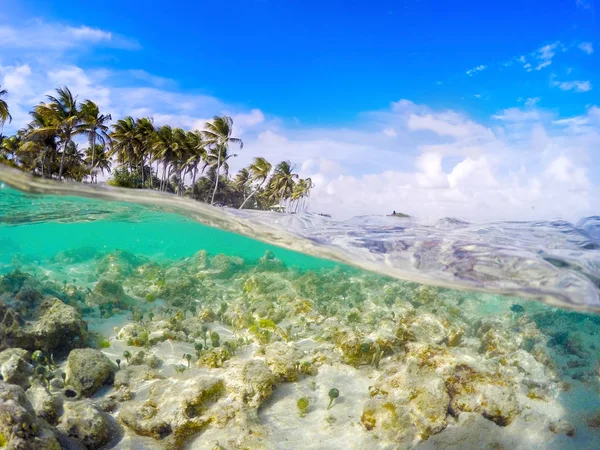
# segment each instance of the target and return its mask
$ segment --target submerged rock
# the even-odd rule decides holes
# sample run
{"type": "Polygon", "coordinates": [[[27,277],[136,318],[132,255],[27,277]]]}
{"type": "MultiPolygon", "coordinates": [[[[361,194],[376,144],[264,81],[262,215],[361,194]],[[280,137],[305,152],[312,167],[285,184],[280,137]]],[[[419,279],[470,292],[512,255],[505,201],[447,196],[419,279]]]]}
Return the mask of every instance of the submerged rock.
{"type": "Polygon", "coordinates": [[[388,368],[370,391],[372,399],[365,404],[361,420],[366,429],[373,432],[379,438],[405,445],[415,439],[425,440],[446,428],[447,424],[446,418],[450,399],[443,378],[434,371],[426,368],[422,369],[416,365],[412,364],[408,366],[395,365],[388,368]]]}
{"type": "Polygon", "coordinates": [[[121,284],[112,280],[104,279],[100,279],[92,291],[88,295],[86,301],[87,304],[93,306],[99,306],[106,309],[119,308],[125,308],[133,303],[132,299],[126,295],[121,284]]]}
{"type": "Polygon", "coordinates": [[[265,362],[261,360],[254,359],[247,361],[235,361],[228,365],[225,380],[225,385],[228,391],[233,398],[240,400],[252,407],[257,408],[271,396],[278,378],[269,369],[265,362]]]}
{"type": "Polygon", "coordinates": [[[36,384],[26,391],[26,395],[37,415],[39,417],[51,424],[55,424],[59,414],[59,408],[60,406],[58,398],[50,394],[50,392],[45,387],[40,384],[36,384]]]}
{"type": "Polygon", "coordinates": [[[218,419],[220,412],[215,403],[225,394],[225,385],[220,378],[203,376],[188,370],[189,378],[173,383],[173,379],[156,381],[150,389],[149,396],[146,400],[134,400],[126,403],[122,406],[119,417],[122,423],[139,435],[148,436],[164,442],[165,448],[173,449],[180,448],[189,437],[203,429],[212,422],[218,419]]]}
{"type": "Polygon", "coordinates": [[[112,383],[114,379],[114,374],[117,368],[115,364],[111,362],[109,358],[100,351],[93,349],[77,349],[71,351],[67,359],[66,372],[66,383],[84,396],[90,396],[95,392],[103,385],[112,383]]]}
{"type": "Polygon", "coordinates": [[[10,348],[1,352],[0,353],[0,374],[5,382],[18,385],[26,389],[30,386],[29,376],[33,373],[33,367],[30,363],[30,355],[28,351],[20,348],[10,348]]]}
{"type": "Polygon", "coordinates": [[[295,381],[299,378],[300,370],[300,366],[299,361],[301,357],[300,351],[294,347],[281,342],[275,342],[267,346],[265,352],[265,361],[274,374],[278,376],[283,381],[295,381]]]}
{"type": "Polygon", "coordinates": [[[10,347],[22,346],[22,326],[24,322],[18,313],[1,301],[0,302],[0,351],[10,347]]]}
{"type": "Polygon", "coordinates": [[[69,437],[75,439],[85,446],[86,449],[97,449],[102,447],[110,441],[111,435],[111,428],[109,419],[107,415],[99,410],[88,400],[78,400],[64,403],[64,411],[56,428],[69,437]]]}
{"type": "Polygon", "coordinates": [[[65,304],[57,298],[46,300],[39,308],[37,321],[29,328],[24,331],[32,339],[35,350],[40,349],[46,352],[62,353],[82,345],[87,335],[87,324],[82,318],[80,313],[73,307],[65,304]]]}
{"type": "Polygon", "coordinates": [[[31,404],[28,400],[23,389],[18,386],[5,383],[0,380],[0,446],[12,449],[27,450],[60,450],[61,446],[51,430],[41,421],[37,418],[34,410],[31,404]]]}
{"type": "Polygon", "coordinates": [[[450,414],[457,416],[462,412],[476,412],[500,426],[506,426],[510,424],[516,415],[520,413],[521,407],[516,396],[515,390],[505,378],[498,373],[486,373],[478,371],[465,364],[458,364],[451,375],[446,380],[448,390],[452,398],[449,408],[450,414]]]}

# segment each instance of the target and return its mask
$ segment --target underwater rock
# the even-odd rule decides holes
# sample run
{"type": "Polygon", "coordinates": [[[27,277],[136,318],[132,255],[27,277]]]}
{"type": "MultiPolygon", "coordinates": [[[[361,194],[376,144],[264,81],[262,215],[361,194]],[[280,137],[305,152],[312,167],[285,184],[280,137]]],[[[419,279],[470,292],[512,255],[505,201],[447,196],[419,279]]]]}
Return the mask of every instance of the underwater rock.
{"type": "Polygon", "coordinates": [[[109,358],[100,351],[87,348],[89,349],[76,349],[71,351],[67,359],[66,372],[66,383],[84,396],[90,396],[95,392],[103,385],[112,383],[114,379],[114,374],[117,368],[116,365],[111,362],[109,358]]]}
{"type": "Polygon", "coordinates": [[[425,314],[418,314],[413,320],[409,327],[409,331],[416,341],[424,343],[436,344],[440,344],[448,337],[448,331],[446,328],[438,318],[431,314],[423,313],[425,314]]]}
{"type": "Polygon", "coordinates": [[[416,431],[412,423],[412,420],[407,409],[403,407],[398,407],[385,399],[375,398],[369,400],[365,403],[361,417],[361,422],[367,431],[373,432],[378,440],[392,442],[398,446],[394,448],[410,448],[416,437],[416,431]]]}
{"type": "Polygon", "coordinates": [[[217,418],[220,413],[215,402],[225,394],[224,382],[219,378],[203,376],[194,371],[186,371],[187,378],[179,380],[175,383],[171,380],[162,380],[154,382],[149,391],[148,400],[135,400],[125,403],[120,410],[119,418],[122,423],[139,435],[152,437],[163,442],[166,448],[173,449],[180,448],[189,437],[203,429],[217,418]]]}
{"type": "Polygon", "coordinates": [[[79,247],[81,248],[69,249],[57,253],[52,259],[53,262],[64,265],[67,264],[75,264],[91,260],[97,256],[98,252],[94,247],[79,247]]]}
{"type": "Polygon", "coordinates": [[[30,362],[30,355],[28,351],[20,348],[10,348],[0,352],[0,373],[5,382],[18,385],[26,389],[30,386],[29,377],[33,372],[33,368],[30,362]]]}
{"type": "Polygon", "coordinates": [[[24,322],[18,313],[1,301],[0,302],[0,350],[21,345],[22,345],[22,326],[24,322]]]}
{"type": "Polygon", "coordinates": [[[59,407],[60,406],[57,397],[50,394],[46,387],[40,384],[36,384],[26,391],[26,396],[37,415],[39,417],[54,425],[58,417],[59,407]]]}
{"type": "Polygon", "coordinates": [[[300,351],[293,346],[278,341],[267,346],[265,350],[265,360],[271,371],[283,381],[289,382],[298,380],[300,372],[300,366],[299,361],[302,355],[300,351]]]}
{"type": "Polygon", "coordinates": [[[517,350],[520,344],[520,337],[510,332],[502,321],[498,319],[493,318],[491,319],[482,319],[477,330],[476,334],[482,342],[480,351],[488,357],[492,357],[506,355],[517,350]]]}
{"type": "Polygon", "coordinates": [[[111,431],[110,422],[106,414],[97,409],[88,399],[75,401],[65,402],[64,407],[64,411],[56,428],[69,437],[75,439],[85,446],[86,449],[97,449],[102,447],[108,443],[111,437],[111,431]]]}
{"type": "Polygon", "coordinates": [[[211,275],[215,278],[220,278],[222,279],[229,278],[238,270],[242,268],[244,264],[244,260],[238,257],[230,257],[224,254],[220,254],[211,258],[209,262],[209,267],[211,275]]]}
{"type": "Polygon", "coordinates": [[[147,365],[129,365],[116,372],[114,382],[114,388],[129,387],[135,387],[135,385],[142,381],[147,381],[159,379],[163,379],[164,377],[147,365]]]}
{"type": "Polygon", "coordinates": [[[147,262],[147,260],[145,259],[123,250],[116,250],[107,254],[97,261],[96,268],[98,275],[112,279],[120,279],[130,275],[135,268],[147,262]]]}
{"type": "Polygon", "coordinates": [[[196,363],[196,367],[201,367],[218,368],[222,367],[224,362],[228,360],[231,356],[229,351],[224,347],[216,347],[202,354],[196,363]]]}
{"type": "Polygon", "coordinates": [[[38,420],[31,404],[27,399],[25,393],[21,387],[5,383],[0,380],[0,446],[11,449],[28,450],[60,450],[61,446],[52,432],[43,421],[38,420]]]}
{"type": "Polygon", "coordinates": [[[443,378],[433,370],[427,368],[423,369],[414,364],[407,365],[394,365],[386,368],[380,379],[370,390],[373,399],[367,402],[363,410],[362,421],[364,426],[369,430],[374,430],[376,435],[400,443],[415,438],[426,440],[433,434],[441,432],[447,425],[446,417],[450,400],[443,378]],[[394,422],[402,424],[401,428],[395,429],[394,422]],[[407,416],[411,418],[409,422],[405,422],[407,416]]]}
{"type": "Polygon", "coordinates": [[[358,335],[355,331],[348,328],[349,329],[335,330],[332,335],[331,338],[336,347],[342,353],[342,361],[347,364],[357,367],[364,364],[370,364],[372,359],[375,348],[372,342],[358,335]]]}
{"type": "Polygon", "coordinates": [[[65,353],[71,349],[82,345],[87,335],[87,324],[82,318],[80,313],[73,307],[65,304],[60,300],[53,298],[45,301],[39,308],[37,321],[30,327],[26,328],[23,332],[33,341],[31,350],[35,350],[40,349],[46,352],[65,353]]]}
{"type": "Polygon", "coordinates": [[[92,292],[89,293],[86,299],[86,303],[91,306],[99,306],[108,309],[117,308],[124,309],[133,304],[133,300],[125,294],[122,285],[117,282],[106,279],[100,279],[94,288],[92,292]]]}
{"type": "Polygon", "coordinates": [[[261,406],[271,395],[276,384],[277,378],[269,369],[264,361],[256,359],[245,361],[238,361],[232,362],[228,365],[225,380],[225,385],[228,391],[233,398],[240,400],[252,407],[257,408],[261,406]]]}
{"type": "Polygon", "coordinates": [[[133,322],[127,324],[119,330],[117,338],[124,341],[128,344],[126,345],[140,347],[147,345],[150,339],[150,336],[146,328],[141,325],[137,323],[133,322]]]}
{"type": "Polygon", "coordinates": [[[254,269],[257,272],[274,271],[278,272],[282,271],[286,269],[285,263],[275,257],[275,256],[271,251],[267,250],[264,255],[260,259],[258,263],[254,269]]]}
{"type": "Polygon", "coordinates": [[[11,294],[16,294],[24,287],[31,284],[35,284],[35,279],[29,274],[22,272],[18,269],[16,269],[12,272],[0,277],[0,294],[4,293],[11,294]]]}
{"type": "Polygon", "coordinates": [[[516,415],[520,413],[521,407],[516,396],[515,389],[500,373],[485,373],[476,370],[466,364],[459,364],[454,369],[451,376],[446,379],[446,385],[451,397],[449,412],[456,417],[462,412],[476,412],[500,426],[506,426],[510,424],[516,415]]]}

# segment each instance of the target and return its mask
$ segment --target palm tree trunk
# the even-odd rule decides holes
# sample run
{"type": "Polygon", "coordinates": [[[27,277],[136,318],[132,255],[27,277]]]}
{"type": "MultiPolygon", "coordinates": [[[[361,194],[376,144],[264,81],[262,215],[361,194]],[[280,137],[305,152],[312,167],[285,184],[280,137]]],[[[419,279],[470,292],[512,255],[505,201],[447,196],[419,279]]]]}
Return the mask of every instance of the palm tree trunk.
{"type": "Polygon", "coordinates": [[[59,181],[62,180],[62,176],[64,164],[64,159],[66,154],[66,150],[70,139],[67,139],[63,148],[63,152],[61,156],[61,160],[59,169],[59,173],[58,177],[59,181]]]}
{"type": "Polygon", "coordinates": [[[192,183],[192,190],[191,195],[193,198],[193,196],[195,192],[196,185],[196,181],[198,165],[196,164],[194,168],[194,171],[192,183]]]}
{"type": "Polygon", "coordinates": [[[243,209],[243,208],[247,201],[257,193],[260,189],[264,183],[264,179],[259,186],[247,197],[239,208],[239,209],[243,209]]]}
{"type": "Polygon", "coordinates": [[[94,132],[93,134],[92,132],[91,137],[92,154],[91,167],[90,169],[91,173],[92,183],[93,183],[94,176],[93,178],[93,172],[95,160],[95,141],[96,137],[94,132]]]}
{"type": "Polygon", "coordinates": [[[212,195],[211,204],[212,205],[214,204],[214,200],[218,187],[219,181],[220,163],[221,157],[220,159],[221,153],[219,148],[218,151],[218,159],[217,163],[216,176],[215,187],[212,195]]]}

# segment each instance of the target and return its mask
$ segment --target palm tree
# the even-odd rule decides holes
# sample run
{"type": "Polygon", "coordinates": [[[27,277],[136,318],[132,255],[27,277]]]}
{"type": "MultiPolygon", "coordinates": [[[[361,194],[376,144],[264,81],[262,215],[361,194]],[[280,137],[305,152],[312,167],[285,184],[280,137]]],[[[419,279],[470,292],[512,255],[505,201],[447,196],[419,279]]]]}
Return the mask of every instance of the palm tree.
{"type": "Polygon", "coordinates": [[[293,172],[294,168],[290,161],[281,161],[276,167],[269,183],[269,192],[272,199],[280,198],[279,199],[280,204],[285,199],[290,198],[294,188],[296,179],[298,179],[298,175],[293,172]]]}
{"type": "Polygon", "coordinates": [[[205,129],[203,133],[208,145],[213,146],[212,151],[216,152],[217,159],[215,168],[216,170],[215,185],[211,200],[211,205],[214,204],[214,199],[218,188],[220,171],[222,162],[222,156],[227,157],[228,149],[230,143],[239,144],[241,150],[243,147],[243,143],[241,139],[231,137],[233,129],[233,121],[230,117],[224,116],[221,117],[215,116],[212,121],[205,124],[205,129]]]}
{"type": "Polygon", "coordinates": [[[120,119],[116,123],[112,125],[113,129],[110,135],[112,142],[112,148],[109,155],[111,157],[116,154],[117,160],[120,164],[128,163],[130,171],[132,169],[135,163],[135,158],[136,150],[140,145],[140,137],[137,128],[137,123],[130,115],[124,119],[120,119]]]}
{"type": "Polygon", "coordinates": [[[21,145],[21,139],[19,135],[15,135],[8,137],[4,137],[0,143],[0,160],[7,160],[11,159],[14,160],[21,145]]]}
{"type": "MultiPolygon", "coordinates": [[[[146,158],[151,158],[151,149],[156,136],[153,120],[152,118],[139,118],[136,122],[137,127],[138,145],[136,149],[136,155],[141,167],[141,179],[143,185],[145,181],[145,168],[146,158]]],[[[150,166],[150,175],[152,176],[152,171],[150,166]]],[[[152,178],[151,179],[151,185],[152,183],[152,178]]]]}
{"type": "MultiPolygon", "coordinates": [[[[49,112],[46,104],[40,104],[33,109],[30,113],[32,120],[23,131],[25,143],[22,147],[22,154],[30,160],[35,160],[40,163],[41,167],[42,177],[45,177],[45,173],[44,168],[47,167],[48,177],[52,178],[54,170],[58,147],[58,130],[57,117],[49,112]]],[[[36,163],[31,170],[38,166],[36,163]]]]}
{"type": "Polygon", "coordinates": [[[63,147],[58,177],[61,181],[63,172],[66,153],[67,148],[70,143],[73,136],[78,133],[78,127],[81,121],[80,113],[76,99],[67,87],[56,89],[57,96],[47,96],[50,103],[40,105],[42,114],[55,118],[56,133],[63,147]]]}
{"type": "Polygon", "coordinates": [[[197,131],[189,132],[187,137],[189,146],[189,151],[188,158],[185,164],[186,165],[187,173],[192,173],[192,196],[195,188],[199,164],[205,160],[207,154],[206,149],[206,143],[203,139],[201,132],[197,131]]]}
{"type": "Polygon", "coordinates": [[[91,172],[92,181],[97,183],[97,174],[99,170],[103,175],[105,171],[111,174],[111,168],[112,164],[105,146],[101,144],[95,144],[96,148],[94,149],[88,147],[85,151],[86,158],[85,159],[86,163],[88,163],[89,167],[92,167],[91,160],[95,157],[95,161],[93,166],[94,168],[91,172]]]}
{"type": "Polygon", "coordinates": [[[108,134],[109,129],[108,124],[111,119],[112,119],[110,114],[105,115],[100,113],[99,107],[95,103],[90,100],[86,100],[81,107],[81,116],[82,122],[80,126],[82,134],[86,134],[89,138],[89,146],[88,148],[92,150],[90,165],[90,172],[93,173],[95,166],[95,152],[97,148],[97,139],[100,143],[103,150],[105,145],[110,142],[110,138],[108,134]]]}
{"type": "Polygon", "coordinates": [[[12,120],[12,116],[10,115],[8,105],[6,101],[1,98],[6,95],[8,92],[0,87],[0,127],[1,129],[4,125],[6,121],[11,122],[12,120]]]}
{"type": "Polygon", "coordinates": [[[266,181],[272,169],[272,165],[263,157],[256,157],[254,161],[248,168],[251,178],[253,182],[259,181],[259,184],[250,195],[246,198],[242,204],[239,209],[242,209],[248,200],[252,197],[261,189],[263,185],[266,181]]]}
{"type": "Polygon", "coordinates": [[[160,187],[160,190],[166,190],[170,176],[178,157],[180,142],[176,139],[179,132],[167,125],[165,125],[158,128],[156,134],[156,138],[154,142],[153,149],[156,158],[157,158],[161,161],[163,168],[163,174],[160,187]]]}

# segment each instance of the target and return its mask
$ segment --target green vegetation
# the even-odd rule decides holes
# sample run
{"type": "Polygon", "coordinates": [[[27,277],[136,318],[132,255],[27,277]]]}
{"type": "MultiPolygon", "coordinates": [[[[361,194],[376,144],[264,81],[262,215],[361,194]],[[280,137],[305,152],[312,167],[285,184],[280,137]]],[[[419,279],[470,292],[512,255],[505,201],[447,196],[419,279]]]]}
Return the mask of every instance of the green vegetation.
{"type": "MultiPolygon", "coordinates": [[[[243,148],[242,140],[234,136],[232,118],[216,116],[205,124],[203,130],[186,130],[168,125],[157,126],[150,117],[136,118],[129,116],[111,123],[112,117],[101,112],[97,104],[90,100],[81,101],[66,87],[56,89],[56,94],[35,106],[31,112],[31,123],[11,137],[0,135],[0,162],[44,178],[67,179],[97,183],[99,174],[111,174],[108,184],[121,187],[164,191],[206,202],[239,208],[266,209],[282,206],[290,210],[302,210],[313,186],[311,179],[299,179],[291,162],[283,161],[274,166],[262,157],[258,157],[246,168],[241,169],[235,176],[230,177],[228,162],[237,155],[230,151],[233,146],[243,148]],[[85,141],[87,148],[81,149],[85,141]]],[[[0,88],[0,130],[6,121],[12,121],[7,102],[1,98],[8,93],[0,88]]]]}
{"type": "Polygon", "coordinates": [[[336,388],[331,388],[328,394],[330,401],[327,410],[328,410],[332,407],[334,400],[338,398],[339,396],[339,390],[336,388]]]}
{"type": "Polygon", "coordinates": [[[306,397],[300,397],[302,398],[298,399],[297,404],[298,413],[300,417],[304,417],[307,413],[309,406],[310,403],[308,398],[306,397]]]}

